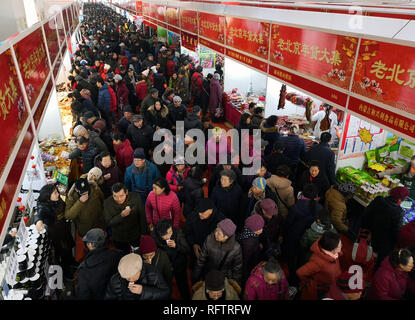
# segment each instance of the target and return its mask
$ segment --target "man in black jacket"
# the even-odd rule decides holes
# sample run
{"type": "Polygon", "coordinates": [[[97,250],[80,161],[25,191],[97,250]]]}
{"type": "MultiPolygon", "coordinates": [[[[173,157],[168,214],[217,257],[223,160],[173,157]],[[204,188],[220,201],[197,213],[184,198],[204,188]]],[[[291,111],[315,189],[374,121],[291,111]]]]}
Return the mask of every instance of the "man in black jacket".
{"type": "Polygon", "coordinates": [[[188,114],[186,106],[183,103],[182,105],[182,101],[181,97],[176,95],[173,99],[173,103],[172,103],[168,105],[169,113],[170,120],[173,126],[172,128],[173,132],[175,131],[176,127],[176,122],[179,121],[184,121],[188,114]]]}
{"type": "Polygon", "coordinates": [[[320,143],[312,146],[309,150],[304,153],[304,160],[308,163],[314,160],[316,160],[320,162],[321,169],[324,171],[329,180],[330,185],[333,185],[335,182],[335,157],[334,153],[331,149],[328,144],[331,139],[331,134],[327,132],[321,133],[320,143]]]}
{"type": "Polygon", "coordinates": [[[187,256],[190,250],[183,233],[181,229],[175,228],[168,219],[160,219],[158,222],[152,232],[152,236],[158,248],[166,252],[172,265],[174,275],[182,300],[190,300],[190,293],[188,284],[187,269],[187,256]]]}
{"type": "Polygon", "coordinates": [[[143,148],[147,157],[149,153],[151,147],[153,135],[153,129],[149,126],[145,124],[142,115],[134,115],[132,118],[132,124],[128,127],[126,136],[130,140],[133,151],[137,148],[143,148]]]}
{"type": "Polygon", "coordinates": [[[208,195],[210,196],[212,192],[214,187],[219,183],[220,179],[220,173],[224,170],[232,170],[236,175],[236,181],[243,190],[247,190],[250,188],[250,184],[247,188],[246,183],[246,182],[240,170],[232,164],[231,157],[230,153],[227,157],[227,164],[219,164],[213,169],[209,182],[208,191],[208,195]]]}
{"type": "Polygon", "coordinates": [[[192,113],[188,114],[186,118],[184,120],[184,127],[185,131],[192,129],[199,129],[203,131],[203,125],[200,118],[201,113],[201,109],[199,106],[195,105],[193,108],[192,113]]]}
{"type": "Polygon", "coordinates": [[[280,141],[275,141],[275,142],[273,146],[273,150],[271,154],[267,156],[265,156],[265,160],[267,167],[268,171],[275,176],[277,167],[281,165],[285,165],[290,166],[290,159],[283,154],[284,152],[284,144],[280,141]]]}
{"type": "Polygon", "coordinates": [[[117,250],[110,250],[104,246],[105,244],[105,234],[103,230],[98,228],[90,229],[83,238],[83,239],[89,251],[84,261],[78,266],[78,299],[83,300],[100,300],[104,299],[106,287],[110,279],[117,269],[118,264],[122,256],[121,252],[117,250]]]}
{"type": "Polygon", "coordinates": [[[128,105],[125,105],[123,109],[123,116],[120,120],[118,124],[118,131],[124,133],[122,134],[127,135],[127,131],[129,126],[132,124],[133,112],[132,108],[128,105]]]}
{"type": "Polygon", "coordinates": [[[215,230],[218,223],[225,218],[221,212],[216,209],[212,200],[208,198],[205,198],[200,201],[196,207],[194,212],[188,218],[184,226],[184,231],[187,241],[189,245],[193,250],[190,255],[190,259],[191,267],[192,269],[196,261],[196,260],[200,258],[200,254],[201,248],[208,235],[212,233],[215,230]]]}
{"type": "Polygon", "coordinates": [[[166,300],[169,298],[170,292],[169,288],[158,270],[153,266],[143,262],[140,255],[132,253],[123,257],[118,264],[118,272],[112,276],[107,286],[105,297],[105,300],[166,300]]]}

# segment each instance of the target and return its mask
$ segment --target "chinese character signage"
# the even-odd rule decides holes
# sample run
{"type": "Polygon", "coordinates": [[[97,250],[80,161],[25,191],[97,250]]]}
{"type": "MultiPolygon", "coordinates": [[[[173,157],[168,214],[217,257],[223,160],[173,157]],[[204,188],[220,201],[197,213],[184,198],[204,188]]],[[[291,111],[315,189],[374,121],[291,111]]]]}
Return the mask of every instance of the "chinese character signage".
{"type": "Polygon", "coordinates": [[[155,18],[156,18],[157,10],[157,6],[155,4],[151,3],[150,5],[150,9],[149,13],[150,17],[155,18]]]}
{"type": "Polygon", "coordinates": [[[0,54],[0,64],[2,67],[3,72],[0,73],[0,126],[2,134],[3,143],[0,144],[0,176],[2,176],[4,169],[23,128],[28,116],[24,102],[23,97],[18,80],[15,66],[12,60],[10,49],[0,54]]]}
{"type": "Polygon", "coordinates": [[[248,56],[235,51],[230,49],[226,49],[226,55],[247,65],[254,68],[266,73],[267,71],[267,63],[248,56]]]}
{"type": "Polygon", "coordinates": [[[230,17],[226,17],[226,43],[227,45],[246,52],[264,59],[268,59],[269,41],[270,24],[262,22],[230,17]]]}
{"type": "Polygon", "coordinates": [[[349,89],[358,41],[357,38],[342,36],[318,31],[302,29],[272,24],[270,61],[313,77],[335,85],[345,89],[349,89]]]}
{"type": "Polygon", "coordinates": [[[199,12],[199,35],[207,38],[211,40],[219,42],[223,44],[224,42],[224,37],[225,17],[217,15],[199,12]]]}
{"type": "Polygon", "coordinates": [[[27,96],[31,107],[33,108],[38,97],[42,89],[49,71],[49,66],[42,33],[41,29],[39,28],[14,45],[14,48],[19,66],[20,72],[21,72],[27,96]]]}
{"type": "Polygon", "coordinates": [[[166,22],[171,25],[176,27],[180,27],[179,18],[179,10],[178,8],[168,7],[166,9],[166,22]]]}
{"type": "Polygon", "coordinates": [[[352,91],[358,94],[399,109],[395,112],[402,110],[415,115],[415,59],[415,48],[370,40],[363,39],[362,38],[353,82],[352,91]]]}
{"type": "Polygon", "coordinates": [[[192,34],[186,33],[188,32],[181,31],[181,35],[182,45],[183,46],[188,49],[195,52],[197,51],[198,41],[198,36],[192,34]]]}
{"type": "Polygon", "coordinates": [[[62,11],[63,18],[65,27],[65,31],[68,33],[70,33],[70,31],[68,21],[67,11],[66,9],[62,11]]]}
{"type": "Polygon", "coordinates": [[[160,20],[158,21],[163,21],[164,23],[165,19],[165,13],[166,7],[161,5],[156,5],[156,19],[160,20]]]}
{"type": "Polygon", "coordinates": [[[64,41],[65,37],[65,32],[64,28],[62,15],[59,13],[56,17],[56,26],[58,30],[59,43],[62,45],[64,41]]]}
{"type": "Polygon", "coordinates": [[[148,3],[143,3],[143,15],[146,16],[150,16],[150,4],[148,3]]]}
{"type": "Polygon", "coordinates": [[[222,54],[224,54],[225,50],[224,47],[212,42],[207,40],[200,37],[199,40],[199,44],[209,48],[218,52],[222,54]]]}
{"type": "Polygon", "coordinates": [[[136,1],[136,15],[139,16],[143,16],[143,2],[141,1],[136,1]]]}
{"type": "Polygon", "coordinates": [[[378,123],[410,137],[415,138],[415,120],[401,115],[397,109],[397,113],[390,111],[366,102],[361,100],[354,97],[350,97],[349,105],[348,106],[348,110],[353,111],[358,114],[362,115],[378,123]]]}
{"type": "Polygon", "coordinates": [[[186,10],[180,9],[181,17],[181,28],[184,30],[197,34],[198,30],[197,13],[196,11],[186,10]]]}
{"type": "Polygon", "coordinates": [[[59,51],[59,46],[57,34],[56,30],[56,26],[55,19],[53,18],[46,23],[44,25],[45,36],[46,35],[47,44],[50,56],[51,61],[52,65],[54,63],[56,58],[59,51]]]}

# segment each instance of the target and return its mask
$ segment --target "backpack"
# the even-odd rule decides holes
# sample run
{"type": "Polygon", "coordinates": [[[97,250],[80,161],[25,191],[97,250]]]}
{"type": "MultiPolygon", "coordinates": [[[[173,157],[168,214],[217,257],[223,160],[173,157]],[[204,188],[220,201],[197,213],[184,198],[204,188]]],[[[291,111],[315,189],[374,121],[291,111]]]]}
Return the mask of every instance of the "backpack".
{"type": "Polygon", "coordinates": [[[352,260],[357,263],[360,264],[365,264],[370,261],[373,257],[373,255],[374,255],[372,246],[370,245],[371,237],[371,233],[369,230],[365,229],[360,229],[359,232],[358,236],[353,246],[352,253],[352,260]]]}

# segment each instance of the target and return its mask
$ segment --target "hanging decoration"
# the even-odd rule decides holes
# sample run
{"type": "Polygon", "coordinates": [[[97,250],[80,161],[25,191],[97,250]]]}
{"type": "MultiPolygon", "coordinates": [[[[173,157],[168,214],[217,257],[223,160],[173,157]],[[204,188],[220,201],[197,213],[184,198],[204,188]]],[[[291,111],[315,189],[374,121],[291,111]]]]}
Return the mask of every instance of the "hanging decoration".
{"type": "Polygon", "coordinates": [[[286,93],[286,86],[284,83],[281,87],[280,91],[279,102],[277,109],[277,110],[284,109],[285,105],[286,93]]]}

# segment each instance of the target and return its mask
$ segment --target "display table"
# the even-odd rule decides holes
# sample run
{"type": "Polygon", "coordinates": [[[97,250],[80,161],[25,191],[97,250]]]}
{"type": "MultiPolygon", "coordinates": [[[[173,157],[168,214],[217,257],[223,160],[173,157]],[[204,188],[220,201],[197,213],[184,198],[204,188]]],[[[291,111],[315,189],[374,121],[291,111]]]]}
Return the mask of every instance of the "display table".
{"type": "Polygon", "coordinates": [[[224,100],[225,114],[225,120],[229,122],[235,127],[237,126],[240,120],[240,116],[242,115],[243,111],[241,111],[235,108],[231,102],[227,100],[224,100]]]}

